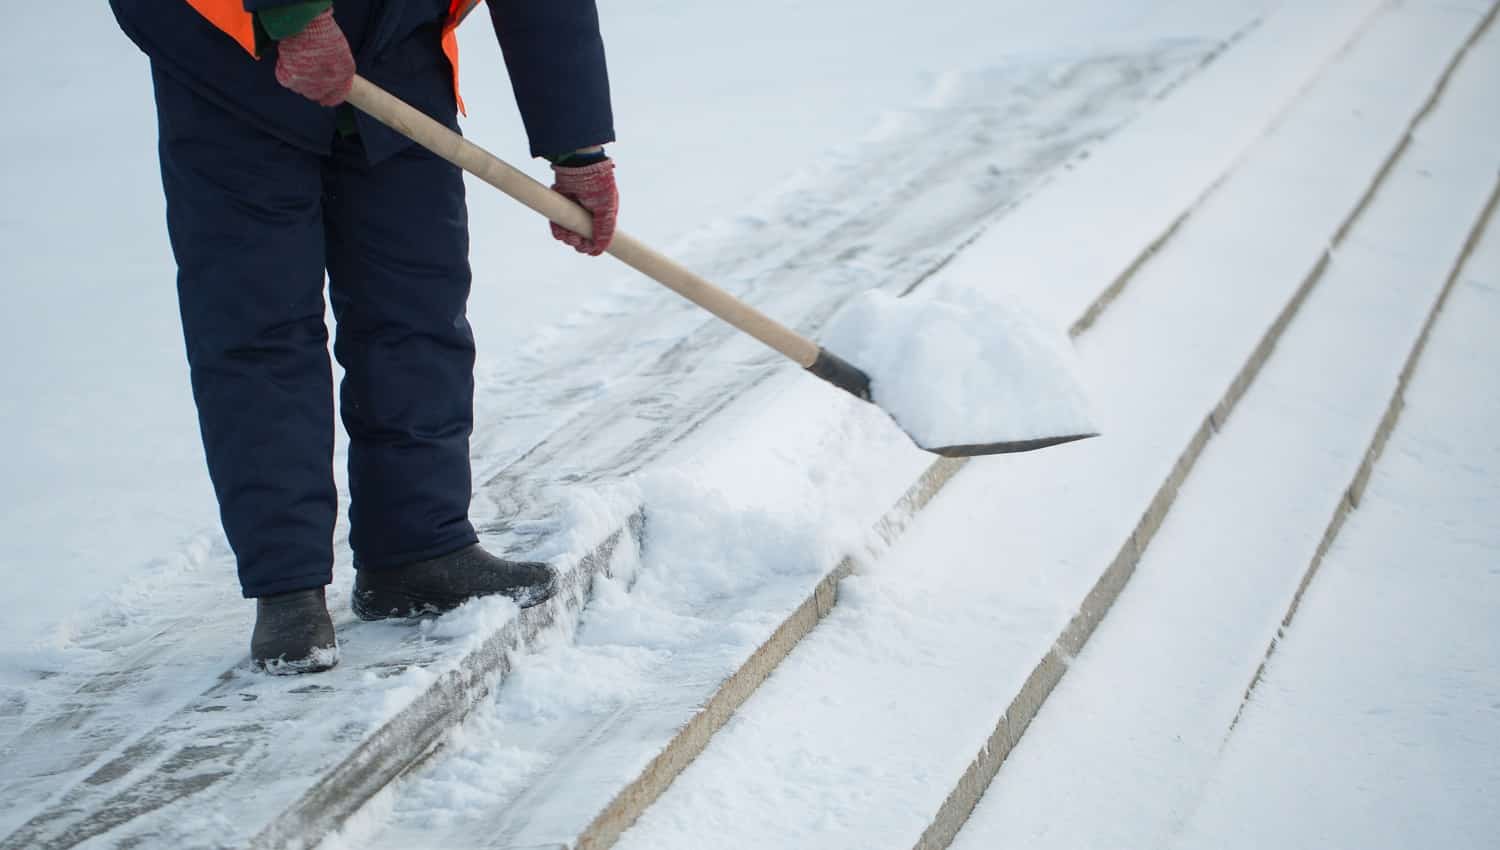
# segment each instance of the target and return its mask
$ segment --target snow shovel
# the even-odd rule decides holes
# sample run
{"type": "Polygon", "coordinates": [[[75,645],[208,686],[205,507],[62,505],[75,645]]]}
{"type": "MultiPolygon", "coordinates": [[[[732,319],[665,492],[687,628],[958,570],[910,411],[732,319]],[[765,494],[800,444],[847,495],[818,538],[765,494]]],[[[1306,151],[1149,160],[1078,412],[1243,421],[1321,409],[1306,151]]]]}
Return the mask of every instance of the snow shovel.
{"type": "MultiPolygon", "coordinates": [[[[943,456],[961,457],[1030,451],[1095,436],[1080,389],[1067,363],[1066,336],[1037,332],[1037,325],[995,313],[995,305],[922,303],[916,312],[901,307],[920,298],[887,298],[855,306],[876,327],[844,327],[853,340],[874,335],[891,344],[878,345],[871,354],[890,368],[870,374],[776,321],[624,232],[616,231],[608,253],[785,356],[819,378],[885,410],[920,448],[943,456]],[[933,381],[948,386],[934,398],[933,381]],[[947,322],[943,329],[931,327],[931,321],[947,322]]],[[[346,100],[372,117],[565,228],[587,236],[592,233],[592,216],[583,208],[358,75],[346,100]]]]}

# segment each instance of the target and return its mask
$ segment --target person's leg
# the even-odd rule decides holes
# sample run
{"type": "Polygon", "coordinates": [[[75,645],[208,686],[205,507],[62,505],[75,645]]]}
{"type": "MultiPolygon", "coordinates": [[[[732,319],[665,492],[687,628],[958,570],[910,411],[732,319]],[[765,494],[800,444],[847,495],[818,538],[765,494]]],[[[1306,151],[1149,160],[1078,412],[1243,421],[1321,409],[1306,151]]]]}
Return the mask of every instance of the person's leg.
{"type": "Polygon", "coordinates": [[[225,112],[160,71],[154,71],[160,126],[160,151],[170,239],[177,262],[179,301],[193,389],[210,474],[219,502],[224,528],[237,558],[244,595],[257,597],[326,585],[331,579],[333,526],[338,502],[331,470],[333,415],[323,296],[324,266],[319,157],[290,146],[225,112]]]}
{"type": "Polygon", "coordinates": [[[158,69],[153,69],[160,126],[160,157],[170,239],[177,262],[179,302],[192,385],[208,467],[245,596],[260,598],[251,652],[257,664],[277,672],[308,672],[330,668],[338,660],[333,631],[323,600],[323,587],[331,580],[333,527],[338,503],[331,469],[333,416],[323,297],[324,271],[320,158],[284,144],[200,97],[158,69]]]}
{"type": "Polygon", "coordinates": [[[469,445],[473,416],[474,339],[465,315],[471,279],[463,182],[457,169],[415,145],[373,167],[367,164],[357,138],[340,140],[325,168],[325,219],[331,299],[337,323],[335,354],[346,371],[341,388],[341,415],[350,439],[349,461],[351,545],[358,569],[387,569],[438,556],[478,541],[468,516],[471,491],[469,445]]]}
{"type": "Polygon", "coordinates": [[[342,416],[350,438],[351,542],[358,571],[352,607],[365,619],[440,612],[478,595],[504,594],[524,606],[542,602],[554,592],[554,575],[546,564],[506,562],[482,550],[467,516],[471,491],[468,439],[472,430],[474,341],[465,313],[470,280],[466,207],[460,171],[415,145],[371,167],[356,139],[340,140],[325,170],[325,216],[332,301],[337,323],[335,353],[346,372],[341,391],[342,416]]]}

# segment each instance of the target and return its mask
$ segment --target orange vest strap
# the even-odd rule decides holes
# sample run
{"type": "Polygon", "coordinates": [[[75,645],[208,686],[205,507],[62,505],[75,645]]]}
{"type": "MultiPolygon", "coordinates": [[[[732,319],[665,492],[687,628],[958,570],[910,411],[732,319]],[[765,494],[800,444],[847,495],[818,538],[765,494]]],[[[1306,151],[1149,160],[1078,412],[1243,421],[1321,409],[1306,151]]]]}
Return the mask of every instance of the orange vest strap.
{"type": "MultiPolygon", "coordinates": [[[[257,56],[256,31],[253,13],[244,10],[243,0],[186,0],[198,13],[232,38],[253,56],[257,56]]],[[[462,21],[483,0],[451,0],[448,17],[443,29],[442,40],[442,49],[452,68],[454,91],[459,111],[467,115],[459,89],[459,47],[455,29],[462,21]]]]}
{"type": "Polygon", "coordinates": [[[243,0],[187,0],[198,13],[232,38],[253,56],[257,56],[256,34],[253,14],[244,9],[243,0]]]}
{"type": "Polygon", "coordinates": [[[457,108],[462,115],[467,116],[466,108],[459,89],[459,47],[456,32],[456,22],[450,21],[444,28],[442,38],[442,48],[451,65],[454,91],[457,108]]]}
{"type": "Polygon", "coordinates": [[[451,0],[447,20],[443,29],[442,40],[442,48],[450,63],[452,71],[454,92],[458,110],[462,115],[467,116],[465,105],[460,92],[459,79],[459,45],[456,33],[457,27],[482,0],[451,0]]]}

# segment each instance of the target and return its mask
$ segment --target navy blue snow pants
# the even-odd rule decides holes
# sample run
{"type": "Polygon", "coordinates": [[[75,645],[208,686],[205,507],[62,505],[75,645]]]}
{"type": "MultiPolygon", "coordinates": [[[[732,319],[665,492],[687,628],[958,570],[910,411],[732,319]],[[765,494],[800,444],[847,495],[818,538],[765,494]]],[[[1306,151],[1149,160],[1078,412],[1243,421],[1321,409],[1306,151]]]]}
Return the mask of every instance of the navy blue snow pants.
{"type": "Polygon", "coordinates": [[[334,411],[324,312],[325,269],[336,326],[334,352],[345,371],[340,397],[342,420],[348,433],[351,543],[358,569],[384,569],[463,548],[478,539],[467,515],[470,497],[469,439],[472,428],[474,341],[465,313],[469,287],[467,215],[461,173],[416,145],[371,166],[357,136],[337,139],[327,157],[294,147],[201,97],[163,72],[153,69],[160,122],[160,152],[171,243],[179,268],[179,301],[193,388],[208,465],[245,596],[254,597],[325,585],[330,581],[337,496],[332,470],[334,411]]]}

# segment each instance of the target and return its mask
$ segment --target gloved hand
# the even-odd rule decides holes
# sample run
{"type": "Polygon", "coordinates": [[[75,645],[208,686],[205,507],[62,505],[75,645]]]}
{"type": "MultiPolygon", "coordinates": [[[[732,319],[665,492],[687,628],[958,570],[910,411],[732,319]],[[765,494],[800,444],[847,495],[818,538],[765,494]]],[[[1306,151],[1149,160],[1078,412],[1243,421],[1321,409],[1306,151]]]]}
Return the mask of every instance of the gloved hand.
{"type": "Polygon", "coordinates": [[[607,160],[579,167],[554,165],[555,180],[552,189],[575,201],[593,215],[593,237],[588,239],[552,222],[551,231],[555,238],[573,247],[580,252],[596,257],[606,251],[615,233],[619,202],[618,193],[613,173],[614,165],[612,160],[607,160]]]}
{"type": "Polygon", "coordinates": [[[278,57],[275,74],[280,84],[326,107],[337,106],[345,100],[351,88],[356,66],[348,41],[336,22],[330,9],[313,18],[301,31],[278,42],[278,57]]]}

